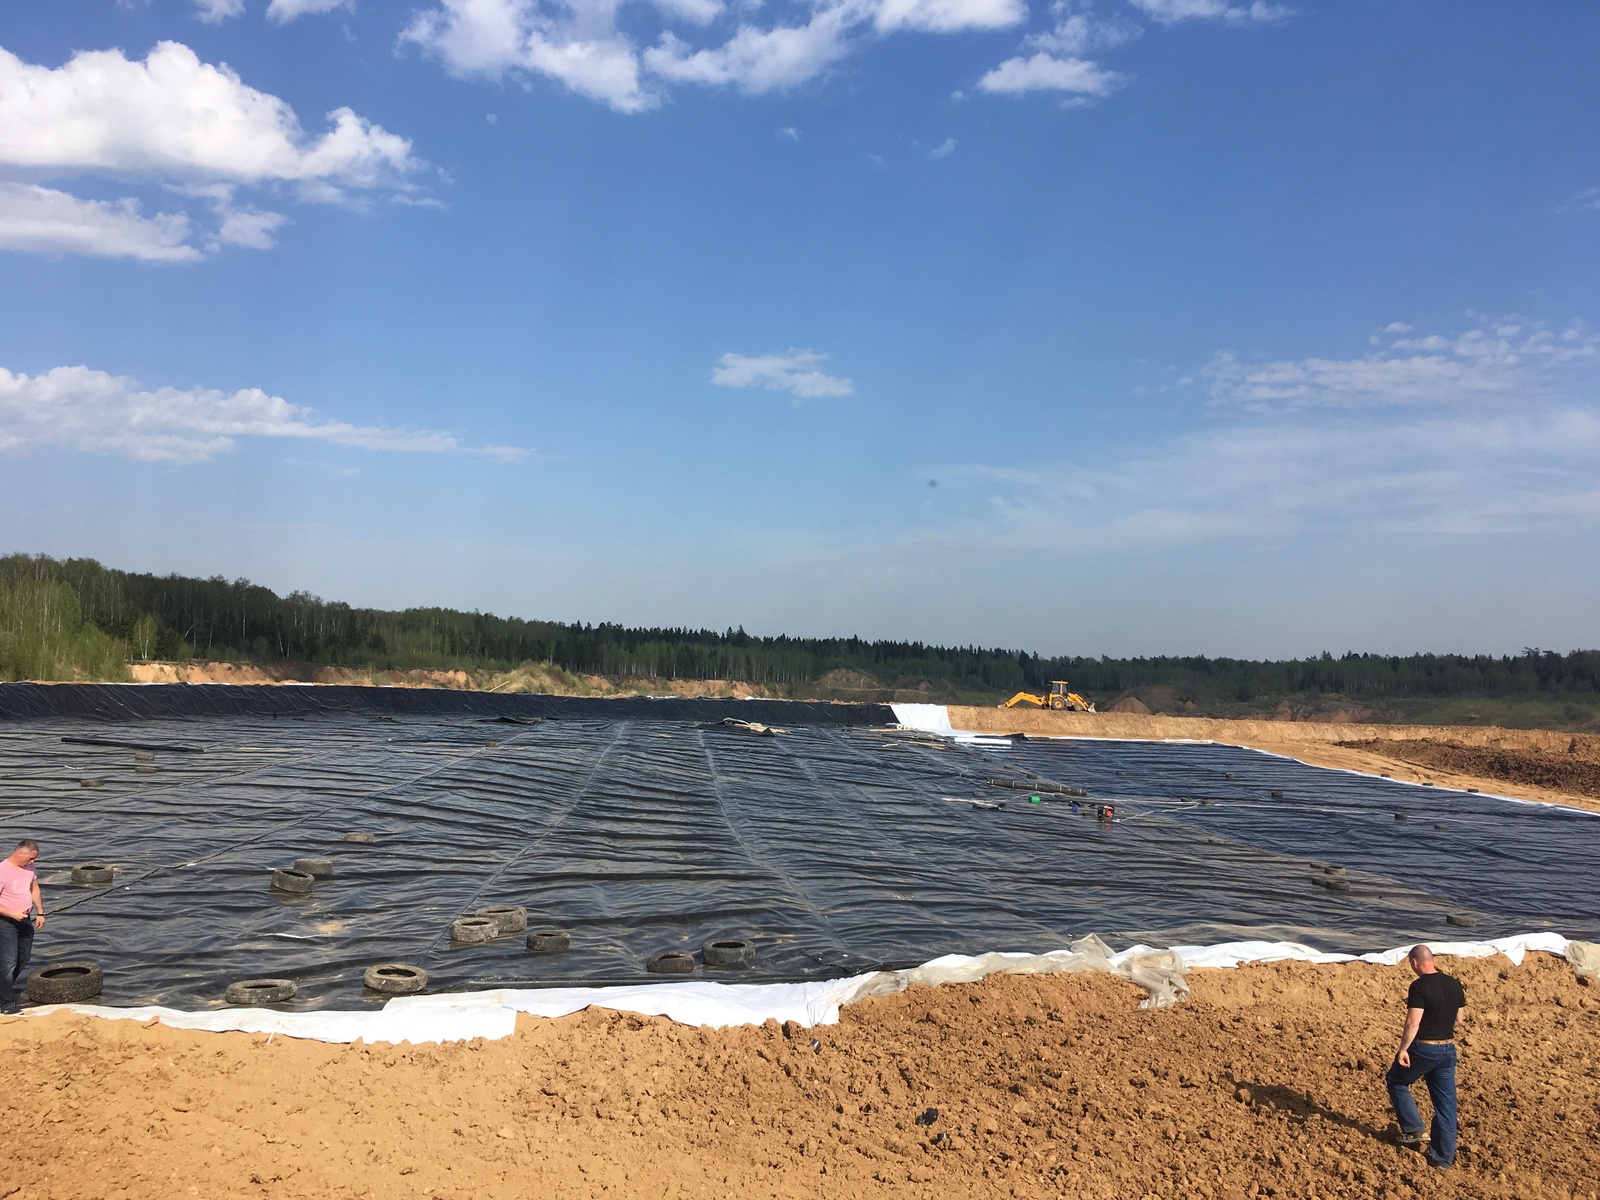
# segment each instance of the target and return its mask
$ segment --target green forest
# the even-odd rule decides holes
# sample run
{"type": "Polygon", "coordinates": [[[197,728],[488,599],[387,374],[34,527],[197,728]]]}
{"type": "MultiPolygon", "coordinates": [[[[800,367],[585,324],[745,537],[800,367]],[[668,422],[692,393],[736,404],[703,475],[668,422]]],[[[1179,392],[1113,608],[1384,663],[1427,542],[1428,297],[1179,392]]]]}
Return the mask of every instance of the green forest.
{"type": "Polygon", "coordinates": [[[1531,649],[1512,656],[1328,654],[1302,660],[1260,661],[1195,656],[1146,658],[1042,657],[1027,651],[843,638],[756,637],[743,632],[566,624],[436,608],[389,611],[356,608],[301,592],[282,596],[248,581],[129,573],[92,561],[17,554],[0,559],[0,679],[62,680],[127,678],[126,662],[195,660],[339,666],[373,670],[454,669],[491,673],[544,664],[575,675],[615,679],[736,680],[792,695],[826,694],[825,677],[845,678],[854,690],[922,691],[932,698],[990,702],[1064,678],[1093,700],[1154,690],[1178,699],[1181,706],[1217,711],[1286,696],[1336,696],[1362,704],[1478,697],[1540,700],[1592,706],[1600,699],[1600,650],[1558,654],[1531,649]]]}

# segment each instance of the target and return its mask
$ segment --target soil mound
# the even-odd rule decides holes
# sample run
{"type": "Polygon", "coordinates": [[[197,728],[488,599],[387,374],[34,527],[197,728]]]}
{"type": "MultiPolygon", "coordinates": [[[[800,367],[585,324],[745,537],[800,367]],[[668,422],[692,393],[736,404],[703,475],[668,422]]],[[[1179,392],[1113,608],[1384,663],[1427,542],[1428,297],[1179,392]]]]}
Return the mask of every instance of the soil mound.
{"type": "Polygon", "coordinates": [[[1110,706],[1106,711],[1114,713],[1128,713],[1149,715],[1153,711],[1135,696],[1130,695],[1123,697],[1110,706]]]}
{"type": "Polygon", "coordinates": [[[1193,1001],[1172,1010],[1136,1011],[1141,989],[1106,975],[993,977],[980,984],[913,990],[853,1006],[837,1027],[710,1030],[596,1010],[552,1022],[525,1018],[513,1039],[438,1046],[337,1046],[244,1034],[215,1035],[66,1015],[0,1020],[0,1053],[13,1068],[0,1107],[9,1124],[5,1176],[12,1200],[260,1196],[442,1198],[665,1196],[1000,1198],[1017,1196],[1257,1198],[1594,1197],[1600,1169],[1600,1078],[1592,1064],[1600,1001],[1561,960],[1534,954],[1519,968],[1501,958],[1440,963],[1464,981],[1471,1007],[1459,1075],[1462,1121],[1458,1169],[1441,1173],[1385,1139],[1391,1123],[1382,1081],[1399,1030],[1409,972],[1402,966],[1276,964],[1192,974],[1193,1001]]]}
{"type": "Polygon", "coordinates": [[[1600,799],[1600,756],[1573,737],[1566,752],[1530,748],[1522,749],[1465,745],[1455,741],[1426,739],[1402,742],[1365,740],[1338,742],[1344,748],[1380,752],[1392,758],[1455,773],[1548,788],[1600,799]]]}

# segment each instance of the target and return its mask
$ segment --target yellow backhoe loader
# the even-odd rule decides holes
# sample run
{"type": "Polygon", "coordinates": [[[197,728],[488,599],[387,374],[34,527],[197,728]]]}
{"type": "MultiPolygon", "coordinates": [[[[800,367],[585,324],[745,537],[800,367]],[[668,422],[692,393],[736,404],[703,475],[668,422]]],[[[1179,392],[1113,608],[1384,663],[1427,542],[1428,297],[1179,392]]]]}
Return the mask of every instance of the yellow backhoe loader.
{"type": "Polygon", "coordinates": [[[1005,703],[1004,707],[1010,708],[1020,705],[1030,705],[1043,709],[1089,712],[1095,712],[1094,706],[1078,694],[1069,690],[1070,684],[1065,680],[1051,681],[1049,692],[1041,694],[1018,692],[1005,703]]]}

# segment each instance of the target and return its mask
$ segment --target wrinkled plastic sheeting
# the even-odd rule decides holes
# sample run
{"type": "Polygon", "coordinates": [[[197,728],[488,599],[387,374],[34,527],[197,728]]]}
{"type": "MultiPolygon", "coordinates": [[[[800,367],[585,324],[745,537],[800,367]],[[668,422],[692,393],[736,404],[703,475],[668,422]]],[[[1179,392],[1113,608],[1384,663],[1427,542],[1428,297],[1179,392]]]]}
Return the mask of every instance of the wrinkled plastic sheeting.
{"type": "MultiPolygon", "coordinates": [[[[1540,927],[1600,942],[1600,813],[1315,767],[1281,756],[1222,744],[1031,738],[989,755],[997,764],[1086,788],[1094,799],[1114,802],[1120,836],[1186,833],[1201,844],[1210,870],[1240,854],[1301,860],[1306,891],[1321,891],[1353,917],[1373,900],[1408,885],[1427,892],[1452,915],[1474,917],[1480,939],[1508,936],[1540,927]],[[1347,887],[1336,892],[1308,886],[1331,865],[1347,887]]],[[[1403,900],[1415,916],[1365,944],[1381,946],[1405,936],[1427,943],[1442,932],[1417,900],[1403,900]]],[[[1342,944],[1318,931],[1284,940],[1325,942],[1323,948],[1357,953],[1366,946],[1342,944]]],[[[1224,939],[1205,935],[1207,945],[1224,939]]]]}
{"type": "Polygon", "coordinates": [[[60,684],[0,683],[0,720],[34,720],[62,718],[108,721],[232,717],[305,718],[337,716],[425,716],[534,718],[609,721],[618,719],[718,722],[728,718],[750,722],[826,725],[889,725],[895,718],[888,705],[810,701],[661,697],[583,697],[460,691],[448,689],[341,685],[167,684],[60,684]]]}
{"type": "Polygon", "coordinates": [[[1568,944],[1566,956],[1573,966],[1579,979],[1600,979],[1600,944],[1575,941],[1568,944]]]}
{"type": "Polygon", "coordinates": [[[853,1003],[861,999],[898,993],[913,985],[938,986],[946,984],[976,982],[994,974],[1032,975],[1036,974],[1109,973],[1131,981],[1148,992],[1139,1008],[1170,1007],[1189,995],[1184,962],[1172,951],[1155,951],[1142,947],[1116,955],[1101,938],[1092,934],[1071,943],[1069,949],[1038,954],[995,952],[977,956],[947,955],[914,968],[890,972],[880,972],[862,977],[858,989],[844,1003],[853,1003]]]}
{"type": "MultiPolygon", "coordinates": [[[[35,955],[102,963],[106,1004],[218,1007],[228,981],[269,975],[297,981],[293,1011],[375,1010],[382,1001],[361,986],[367,966],[400,961],[425,969],[438,993],[639,985],[657,996],[645,964],[659,950],[696,951],[710,937],[748,937],[757,947],[754,966],[697,969],[697,980],[778,985],[912,969],[941,954],[1056,953],[1091,928],[1119,947],[1217,946],[1247,937],[1350,953],[1456,935],[1461,913],[1474,914],[1482,939],[1545,928],[1600,942],[1600,816],[1403,786],[1222,746],[1028,741],[1003,750],[832,724],[802,724],[776,706],[760,713],[791,728],[783,737],[751,738],[677,720],[633,719],[606,700],[607,721],[559,717],[514,727],[495,716],[319,714],[302,721],[233,715],[234,689],[205,685],[176,693],[217,708],[210,718],[111,722],[70,717],[0,724],[0,834],[35,837],[47,851],[40,876],[53,917],[35,955]],[[531,925],[564,928],[574,936],[567,954],[529,954],[521,937],[466,948],[449,942],[450,921],[484,904],[525,904],[531,925]],[[268,871],[309,855],[335,859],[336,872],[303,897],[268,892],[268,871]],[[203,749],[137,763],[127,749],[62,742],[63,736],[105,738],[186,743],[203,749]],[[1078,810],[1050,780],[1116,803],[1115,822],[1078,810]],[[111,862],[115,887],[74,886],[73,862],[111,862]],[[1348,890],[1323,888],[1323,863],[1344,866],[1348,890]],[[371,844],[346,843],[350,830],[375,834],[371,844]],[[1395,823],[1399,795],[1412,820],[1395,823]]],[[[322,703],[320,688],[256,689],[322,703]]],[[[110,697],[169,694],[156,687],[108,687],[110,697]]],[[[407,689],[348,689],[366,695],[412,695],[407,689]]],[[[436,693],[427,702],[466,702],[471,695],[436,693]]]]}

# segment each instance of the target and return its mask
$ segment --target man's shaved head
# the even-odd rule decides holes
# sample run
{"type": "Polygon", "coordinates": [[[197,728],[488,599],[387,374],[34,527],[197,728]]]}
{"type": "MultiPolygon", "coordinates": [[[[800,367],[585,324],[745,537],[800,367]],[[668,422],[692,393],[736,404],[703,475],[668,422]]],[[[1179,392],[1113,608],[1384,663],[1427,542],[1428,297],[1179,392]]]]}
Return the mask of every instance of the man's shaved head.
{"type": "Polygon", "coordinates": [[[1411,962],[1420,966],[1432,962],[1434,955],[1427,945],[1418,944],[1409,951],[1408,957],[1411,962]]]}

